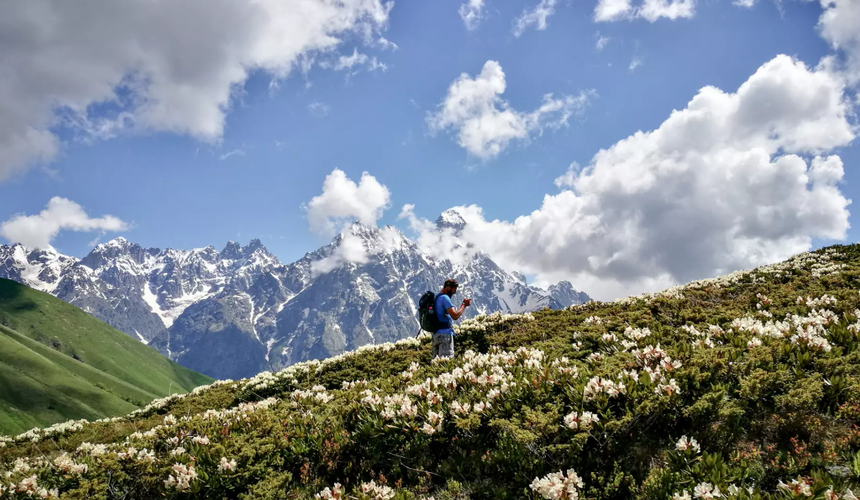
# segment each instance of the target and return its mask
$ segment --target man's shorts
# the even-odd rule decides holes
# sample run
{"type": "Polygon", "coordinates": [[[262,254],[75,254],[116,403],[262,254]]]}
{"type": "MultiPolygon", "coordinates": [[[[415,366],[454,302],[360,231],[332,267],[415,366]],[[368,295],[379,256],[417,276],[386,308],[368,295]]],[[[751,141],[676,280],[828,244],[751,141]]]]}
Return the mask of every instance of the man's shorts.
{"type": "Polygon", "coordinates": [[[446,334],[434,333],[432,337],[432,354],[433,358],[439,357],[450,358],[454,356],[454,335],[446,334]]]}

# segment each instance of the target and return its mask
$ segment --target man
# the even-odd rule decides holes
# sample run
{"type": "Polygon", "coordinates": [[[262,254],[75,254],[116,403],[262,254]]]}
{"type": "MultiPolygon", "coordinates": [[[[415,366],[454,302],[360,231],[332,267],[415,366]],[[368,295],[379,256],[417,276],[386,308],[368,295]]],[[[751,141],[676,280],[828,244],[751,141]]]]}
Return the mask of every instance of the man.
{"type": "Polygon", "coordinates": [[[451,299],[456,292],[459,285],[454,279],[446,280],[440,293],[436,298],[435,309],[438,318],[443,327],[433,334],[432,341],[432,352],[433,358],[440,357],[449,358],[454,356],[454,338],[453,321],[458,320],[465,310],[472,303],[470,298],[465,298],[458,309],[454,309],[451,299]]]}

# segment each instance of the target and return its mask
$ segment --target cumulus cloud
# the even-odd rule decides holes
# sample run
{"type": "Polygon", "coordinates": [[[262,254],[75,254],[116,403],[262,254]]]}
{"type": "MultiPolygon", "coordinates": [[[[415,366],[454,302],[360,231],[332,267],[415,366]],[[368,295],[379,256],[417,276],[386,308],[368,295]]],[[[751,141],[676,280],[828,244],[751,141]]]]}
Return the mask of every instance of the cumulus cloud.
{"type": "Polygon", "coordinates": [[[19,214],[0,224],[0,235],[12,243],[20,243],[28,247],[45,249],[50,247],[51,242],[61,230],[69,230],[82,232],[99,231],[124,231],[130,228],[128,224],[115,216],[107,215],[97,218],[90,218],[80,205],[70,200],[60,197],[52,197],[46,208],[36,215],[29,215],[19,214]]]}
{"type": "Polygon", "coordinates": [[[429,127],[433,132],[451,129],[456,131],[459,145],[473,155],[483,159],[490,159],[499,155],[513,139],[526,141],[535,133],[540,134],[545,127],[556,128],[567,126],[569,117],[581,112],[596,94],[593,90],[581,92],[578,96],[563,96],[557,99],[551,94],[544,95],[542,106],[531,112],[522,112],[515,110],[501,97],[506,87],[505,75],[499,62],[490,60],[485,63],[481,72],[474,79],[464,72],[451,85],[445,98],[439,105],[436,113],[429,113],[427,119],[429,127]]]}
{"type": "Polygon", "coordinates": [[[600,298],[609,298],[777,261],[810,248],[813,238],[843,239],[849,226],[847,206],[851,203],[838,188],[844,172],[841,158],[827,152],[850,143],[856,135],[845,117],[851,113],[844,94],[844,79],[824,67],[813,69],[783,54],[764,64],[732,94],[713,87],[703,87],[684,109],[674,111],[656,130],[636,133],[597,153],[585,168],[574,165],[555,182],[563,191],[546,195],[540,208],[513,221],[488,220],[479,206],[455,207],[467,223],[458,238],[486,251],[505,268],[520,270],[548,283],[565,277],[600,298]]]}
{"type": "Polygon", "coordinates": [[[335,246],[330,254],[321,259],[311,262],[311,271],[314,276],[324,274],[350,263],[363,264],[369,261],[367,250],[364,245],[364,240],[348,228],[346,226],[335,242],[335,246]]]}
{"type": "Polygon", "coordinates": [[[30,0],[5,4],[0,21],[0,32],[4,33],[0,64],[4,69],[0,93],[0,180],[35,162],[52,160],[58,152],[60,142],[50,129],[61,124],[86,125],[85,130],[115,133],[118,129],[135,128],[187,134],[205,141],[217,141],[222,135],[226,114],[230,108],[232,91],[243,84],[252,71],[263,70],[277,79],[288,77],[294,67],[309,71],[316,54],[332,51],[349,36],[370,44],[387,23],[392,3],[379,0],[345,0],[341,1],[297,0],[286,2],[275,0],[176,0],[169,2],[84,0],[72,3],[49,0],[30,0]],[[107,114],[106,109],[121,110],[107,114]]]}
{"type": "Polygon", "coordinates": [[[557,0],[541,0],[539,4],[532,10],[524,10],[522,14],[513,21],[513,26],[512,31],[515,37],[519,37],[530,27],[534,26],[536,30],[545,30],[547,26],[547,18],[553,15],[557,0]]]}
{"type": "Polygon", "coordinates": [[[340,226],[356,220],[366,225],[375,225],[385,209],[389,207],[390,192],[386,186],[378,182],[376,178],[366,172],[362,174],[360,181],[356,183],[347,177],[343,171],[335,169],[324,180],[322,194],[314,197],[304,208],[308,216],[308,220],[311,231],[320,234],[334,234],[340,226]]]}
{"type": "Polygon", "coordinates": [[[681,18],[692,18],[695,14],[695,0],[644,0],[641,5],[634,6],[630,0],[599,0],[594,12],[594,21],[599,22],[610,22],[624,20],[645,19],[653,23],[663,17],[673,20],[681,18]]]}
{"type": "Polygon", "coordinates": [[[415,242],[421,250],[437,259],[450,261],[455,264],[467,264],[481,249],[459,239],[460,231],[453,227],[438,227],[434,222],[417,216],[414,212],[415,204],[405,204],[397,218],[407,221],[412,232],[416,235],[415,242]]]}
{"type": "Polygon", "coordinates": [[[819,19],[818,28],[821,35],[834,49],[843,51],[846,59],[846,72],[850,80],[854,83],[860,82],[860,27],[860,0],[821,0],[821,4],[824,11],[819,19]]]}
{"type": "Polygon", "coordinates": [[[460,5],[458,12],[467,30],[473,30],[477,29],[483,19],[484,0],[468,0],[467,2],[460,5]]]}

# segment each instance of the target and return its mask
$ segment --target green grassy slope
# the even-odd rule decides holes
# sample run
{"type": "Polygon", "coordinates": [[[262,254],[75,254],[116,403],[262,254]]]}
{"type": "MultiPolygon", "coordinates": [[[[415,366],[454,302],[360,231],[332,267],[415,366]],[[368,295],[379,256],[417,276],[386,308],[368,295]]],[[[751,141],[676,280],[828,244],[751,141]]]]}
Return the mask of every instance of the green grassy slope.
{"type": "Polygon", "coordinates": [[[184,392],[211,381],[208,377],[190,371],[168,360],[155,351],[73,306],[47,294],[36,291],[9,280],[0,280],[0,433],[13,433],[70,419],[94,419],[126,413],[146,404],[153,399],[177,392],[184,392]]]}
{"type": "Polygon", "coordinates": [[[321,362],[308,362],[246,380],[220,383],[162,401],[118,420],[75,426],[56,426],[23,439],[0,438],[0,476],[21,491],[11,498],[25,498],[33,477],[49,497],[53,488],[62,498],[166,498],[424,500],[545,498],[568,499],[852,500],[860,482],[860,245],[850,245],[802,255],[783,263],[637,298],[526,315],[478,317],[459,325],[456,358],[431,363],[427,338],[376,346],[321,362]]]}

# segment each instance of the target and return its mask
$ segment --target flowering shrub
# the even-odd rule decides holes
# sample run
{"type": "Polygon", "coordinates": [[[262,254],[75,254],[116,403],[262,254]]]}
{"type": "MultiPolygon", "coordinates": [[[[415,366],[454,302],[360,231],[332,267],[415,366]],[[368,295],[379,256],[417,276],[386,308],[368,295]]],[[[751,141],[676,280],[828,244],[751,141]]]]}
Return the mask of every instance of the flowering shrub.
{"type": "Polygon", "coordinates": [[[239,381],[221,381],[184,395],[161,399],[127,416],[93,422],[75,421],[0,439],[0,498],[193,498],[452,499],[456,498],[649,499],[854,499],[860,474],[860,247],[848,246],[796,256],[786,262],[611,303],[592,302],[562,311],[476,317],[458,325],[457,357],[430,362],[428,336],[370,346],[326,360],[306,362],[239,381]]]}

